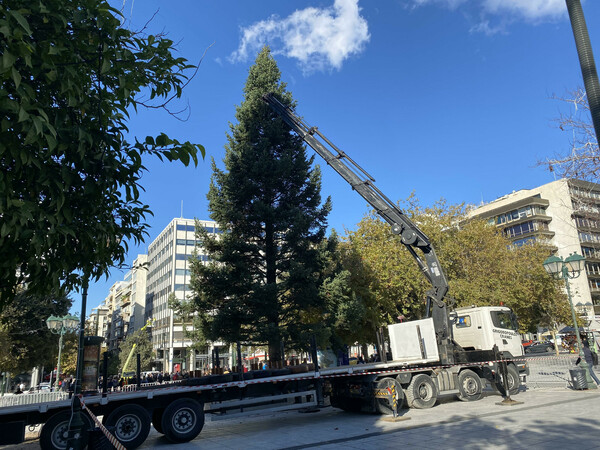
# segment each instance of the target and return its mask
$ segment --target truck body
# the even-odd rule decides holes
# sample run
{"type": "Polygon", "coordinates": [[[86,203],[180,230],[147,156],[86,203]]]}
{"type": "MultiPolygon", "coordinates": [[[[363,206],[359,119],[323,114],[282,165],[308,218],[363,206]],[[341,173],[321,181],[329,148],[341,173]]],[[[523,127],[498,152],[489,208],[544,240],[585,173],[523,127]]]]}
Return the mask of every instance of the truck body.
{"type": "MultiPolygon", "coordinates": [[[[480,399],[485,382],[497,383],[498,361],[481,357],[493,357],[493,353],[474,348],[479,360],[450,365],[441,363],[432,318],[388,325],[388,335],[382,344],[391,358],[371,363],[309,369],[307,364],[272,370],[260,370],[179,380],[172,383],[145,385],[129,385],[118,391],[90,393],[81,399],[85,409],[93,414],[83,413],[85,430],[93,430],[96,426],[91,416],[101,417],[102,422],[127,449],[134,449],[145,441],[152,426],[174,443],[185,443],[199,435],[208,416],[212,420],[235,417],[241,414],[254,414],[263,410],[273,411],[313,407],[323,404],[319,392],[323,389],[330,398],[331,405],[345,410],[390,414],[403,405],[416,408],[430,408],[441,395],[455,395],[464,402],[480,399]]],[[[23,441],[27,425],[42,424],[40,443],[42,449],[66,449],[72,402],[64,393],[56,393],[59,399],[53,400],[52,393],[15,395],[2,400],[0,408],[0,444],[16,444],[23,441]],[[9,406],[11,397],[15,404],[9,406]]],[[[495,325],[491,313],[511,314],[508,308],[472,308],[467,311],[471,317],[480,316],[480,332],[492,340],[499,330],[507,334],[513,331],[495,325]]],[[[516,394],[520,383],[518,372],[514,371],[510,389],[516,394]]],[[[516,359],[511,364],[525,363],[516,359]]]]}
{"type": "MultiPolygon", "coordinates": [[[[414,258],[432,288],[427,291],[427,315],[425,319],[389,325],[384,333],[379,333],[379,362],[319,368],[315,348],[313,354],[314,370],[309,373],[306,365],[281,369],[217,375],[183,380],[173,384],[134,387],[130,392],[96,393],[83,399],[84,407],[92,414],[84,414],[84,429],[94,429],[93,416],[102,416],[102,422],[114,431],[115,437],[128,449],[136,448],[146,439],[151,426],[175,443],[187,442],[200,434],[207,413],[214,417],[230,417],[260,408],[283,409],[323,405],[323,392],[330,397],[331,405],[345,410],[393,413],[404,404],[414,408],[431,408],[440,395],[455,395],[462,401],[472,401],[481,398],[486,383],[515,395],[527,370],[514,313],[507,307],[468,307],[448,312],[448,283],[430,240],[394,203],[375,187],[373,178],[314,128],[307,125],[271,93],[262,98],[277,115],[330,165],[391,225],[393,233],[400,236],[402,243],[414,258]],[[500,368],[505,368],[502,383],[499,378],[500,368]]],[[[39,441],[43,449],[64,449],[72,415],[70,399],[0,407],[0,444],[22,442],[26,425],[43,423],[39,441]]]]}

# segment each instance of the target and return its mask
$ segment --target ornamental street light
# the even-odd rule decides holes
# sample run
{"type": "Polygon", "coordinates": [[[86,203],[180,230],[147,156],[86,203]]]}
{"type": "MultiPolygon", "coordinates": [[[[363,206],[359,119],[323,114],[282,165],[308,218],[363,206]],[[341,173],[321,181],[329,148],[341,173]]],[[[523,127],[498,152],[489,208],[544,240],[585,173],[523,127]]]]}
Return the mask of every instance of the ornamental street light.
{"type": "Polygon", "coordinates": [[[68,315],[62,317],[58,317],[51,315],[46,321],[46,323],[51,332],[60,336],[59,341],[59,350],[57,368],[57,374],[55,382],[55,390],[58,390],[59,386],[59,381],[61,366],[61,355],[63,344],[63,337],[65,333],[75,331],[79,324],[79,320],[76,316],[68,315]]]}
{"type": "Polygon", "coordinates": [[[590,375],[588,364],[586,362],[574,308],[570,290],[569,279],[573,279],[578,277],[583,269],[585,261],[584,257],[576,253],[573,253],[563,260],[561,257],[553,256],[546,259],[543,263],[546,272],[556,279],[564,279],[567,291],[567,295],[571,309],[575,332],[579,350],[579,356],[581,360],[580,367],[585,370],[586,377],[588,388],[597,388],[590,375]]]}

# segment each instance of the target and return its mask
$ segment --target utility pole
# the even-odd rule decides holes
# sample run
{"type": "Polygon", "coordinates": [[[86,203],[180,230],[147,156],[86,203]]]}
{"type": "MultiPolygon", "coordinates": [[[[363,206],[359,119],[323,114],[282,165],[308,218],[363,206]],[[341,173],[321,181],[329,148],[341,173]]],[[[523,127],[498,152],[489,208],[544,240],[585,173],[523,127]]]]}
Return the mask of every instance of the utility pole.
{"type": "Polygon", "coordinates": [[[589,36],[580,0],[566,0],[566,4],[568,11],[572,27],[581,68],[584,84],[592,118],[592,122],[595,130],[596,140],[600,143],[600,85],[589,36]]]}

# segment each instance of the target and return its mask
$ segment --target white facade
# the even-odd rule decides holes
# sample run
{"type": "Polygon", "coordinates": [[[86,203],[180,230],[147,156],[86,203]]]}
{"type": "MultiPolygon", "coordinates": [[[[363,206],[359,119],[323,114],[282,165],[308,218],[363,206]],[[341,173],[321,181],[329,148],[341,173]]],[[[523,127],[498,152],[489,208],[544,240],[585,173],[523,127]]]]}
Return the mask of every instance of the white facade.
{"type": "Polygon", "coordinates": [[[134,262],[130,271],[126,274],[125,279],[129,295],[122,298],[121,307],[122,307],[124,319],[128,320],[128,328],[126,334],[130,334],[140,329],[145,325],[145,311],[146,291],[147,277],[149,269],[148,264],[148,256],[144,254],[139,254],[134,262]]]}
{"type": "Polygon", "coordinates": [[[530,240],[542,241],[555,250],[555,254],[563,259],[575,252],[586,258],[586,270],[578,278],[569,280],[574,305],[578,312],[592,324],[600,318],[600,185],[576,180],[561,179],[532,189],[525,189],[514,192],[473,210],[469,216],[484,218],[501,229],[515,244],[520,245],[530,240]]]}
{"type": "MultiPolygon", "coordinates": [[[[175,218],[167,226],[150,245],[148,249],[148,272],[146,292],[146,302],[145,319],[153,319],[152,334],[153,345],[157,352],[157,369],[172,372],[178,370],[194,370],[195,357],[189,350],[192,342],[184,337],[183,324],[175,322],[173,312],[168,303],[170,295],[174,294],[177,299],[183,300],[189,297],[192,293],[189,288],[190,278],[190,259],[196,249],[198,258],[204,261],[208,260],[195,236],[195,219],[175,218]]],[[[199,224],[211,233],[221,233],[214,221],[199,220],[199,224]]]]}

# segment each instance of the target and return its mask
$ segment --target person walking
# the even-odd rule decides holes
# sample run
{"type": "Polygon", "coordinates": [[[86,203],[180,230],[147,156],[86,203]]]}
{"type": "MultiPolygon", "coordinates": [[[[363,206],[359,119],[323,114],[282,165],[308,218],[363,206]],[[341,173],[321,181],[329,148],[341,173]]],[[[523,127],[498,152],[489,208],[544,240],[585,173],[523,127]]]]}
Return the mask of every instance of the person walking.
{"type": "MultiPolygon", "coordinates": [[[[596,375],[593,370],[593,356],[587,340],[583,340],[583,351],[585,360],[588,365],[588,369],[591,377],[597,385],[600,385],[600,381],[596,375]]],[[[579,357],[576,362],[576,366],[581,362],[581,358],[579,357]]]]}

